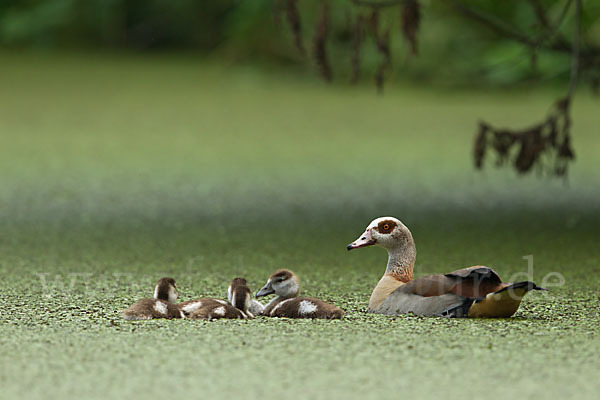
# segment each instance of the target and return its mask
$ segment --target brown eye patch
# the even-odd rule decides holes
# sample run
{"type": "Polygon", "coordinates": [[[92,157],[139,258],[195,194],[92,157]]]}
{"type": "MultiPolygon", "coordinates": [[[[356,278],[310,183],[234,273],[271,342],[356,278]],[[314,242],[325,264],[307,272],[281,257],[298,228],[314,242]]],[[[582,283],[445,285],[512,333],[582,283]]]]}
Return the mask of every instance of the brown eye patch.
{"type": "Polygon", "coordinates": [[[279,270],[272,274],[271,276],[271,280],[278,282],[288,279],[292,277],[292,275],[291,271],[287,270],[279,270]]]}
{"type": "Polygon", "coordinates": [[[391,233],[397,225],[394,221],[386,220],[385,221],[381,221],[378,225],[378,230],[379,232],[384,234],[391,233]]]}

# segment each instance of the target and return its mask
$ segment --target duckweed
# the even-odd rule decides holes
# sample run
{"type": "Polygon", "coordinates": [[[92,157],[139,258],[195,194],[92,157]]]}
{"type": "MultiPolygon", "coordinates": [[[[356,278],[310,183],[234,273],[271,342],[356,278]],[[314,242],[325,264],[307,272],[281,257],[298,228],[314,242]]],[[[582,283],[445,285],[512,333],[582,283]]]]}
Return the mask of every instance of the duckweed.
{"type": "Polygon", "coordinates": [[[600,256],[598,249],[600,215],[597,160],[597,101],[580,96],[575,104],[574,134],[577,157],[568,184],[531,176],[519,178],[489,168],[483,175],[472,172],[469,146],[477,116],[520,124],[544,113],[555,94],[550,91],[530,93],[447,92],[405,87],[387,90],[384,98],[374,95],[371,88],[325,88],[274,76],[256,76],[246,71],[223,71],[198,60],[102,57],[102,68],[91,58],[4,54],[0,86],[11,88],[9,96],[0,96],[0,205],[0,378],[3,398],[52,399],[75,398],[353,399],[478,398],[485,394],[506,398],[596,398],[598,393],[600,256]],[[418,247],[416,274],[439,273],[478,263],[494,267],[504,279],[529,270],[524,256],[534,255],[531,280],[551,286],[549,292],[529,294],[514,318],[491,320],[375,316],[365,313],[369,295],[384,269],[386,257],[382,249],[344,250],[373,217],[386,214],[401,218],[412,230],[418,247]],[[177,279],[181,301],[201,296],[223,296],[232,277],[245,276],[252,290],[258,290],[273,271],[284,266],[300,275],[304,293],[337,304],[348,312],[342,321],[265,319],[206,322],[186,320],[123,321],[119,312],[139,298],[151,296],[155,280],[165,275],[177,279]]]}

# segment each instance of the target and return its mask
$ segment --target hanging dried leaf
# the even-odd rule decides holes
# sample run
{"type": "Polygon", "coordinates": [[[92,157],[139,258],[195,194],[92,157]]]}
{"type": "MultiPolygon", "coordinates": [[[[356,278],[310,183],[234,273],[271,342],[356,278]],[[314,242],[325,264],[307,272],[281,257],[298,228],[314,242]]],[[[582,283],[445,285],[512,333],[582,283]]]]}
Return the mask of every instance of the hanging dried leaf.
{"type": "Polygon", "coordinates": [[[298,0],[286,0],[286,16],[294,37],[295,44],[298,50],[302,53],[306,52],[305,51],[302,38],[301,25],[300,16],[298,11],[297,4],[298,0]]]}
{"type": "Polygon", "coordinates": [[[373,9],[370,14],[368,24],[369,22],[369,28],[371,31],[371,35],[375,36],[376,38],[378,31],[379,33],[379,10],[375,9],[373,9]]]}
{"type": "Polygon", "coordinates": [[[327,55],[326,43],[328,35],[328,21],[329,17],[327,4],[322,3],[320,10],[320,15],[317,22],[315,36],[313,40],[313,55],[321,74],[325,80],[330,81],[332,80],[332,71],[327,55]]]}
{"type": "Polygon", "coordinates": [[[527,131],[521,133],[518,138],[521,147],[514,161],[516,170],[522,173],[528,172],[538,160],[545,147],[545,141],[542,137],[541,133],[544,125],[539,125],[527,131]]]}
{"type": "Polygon", "coordinates": [[[365,19],[363,16],[358,15],[356,18],[353,29],[353,49],[351,62],[352,66],[352,76],[351,80],[354,84],[358,81],[360,74],[360,52],[363,41],[364,34],[363,33],[363,26],[365,19]]]}
{"type": "MultiPolygon", "coordinates": [[[[571,121],[569,111],[570,98],[576,88],[580,69],[597,69],[599,52],[596,47],[580,46],[581,16],[582,0],[568,1],[559,19],[552,25],[546,17],[545,2],[529,0],[536,14],[539,25],[545,29],[545,35],[532,39],[517,29],[509,29],[511,24],[503,24],[502,20],[467,6],[460,1],[454,1],[456,10],[501,35],[525,45],[530,49],[530,60],[533,70],[537,67],[538,48],[572,53],[571,81],[567,97],[558,101],[550,114],[544,121],[528,129],[523,130],[497,129],[482,121],[475,140],[473,153],[476,167],[482,169],[486,153],[489,149],[497,154],[496,164],[500,166],[510,164],[520,173],[527,173],[537,165],[540,169],[548,158],[554,157],[553,174],[562,175],[566,173],[569,162],[574,159],[570,136],[571,121]],[[575,3],[575,24],[572,44],[560,37],[561,33],[552,28],[555,24],[557,29],[571,3],[575,3]]],[[[418,51],[418,33],[421,22],[421,4],[419,0],[351,0],[352,4],[363,12],[370,10],[368,14],[359,15],[354,20],[347,14],[343,41],[352,40],[352,81],[356,83],[360,74],[361,49],[367,37],[372,37],[381,59],[375,74],[375,82],[379,91],[383,90],[387,72],[391,65],[390,27],[382,27],[382,9],[401,8],[401,30],[405,41],[409,44],[411,54],[416,55],[418,51]]],[[[332,81],[332,69],[328,57],[326,44],[329,34],[329,17],[328,0],[322,0],[312,45],[312,54],[322,76],[328,81],[332,81]]],[[[298,10],[298,0],[275,0],[277,13],[282,14],[285,8],[288,22],[294,35],[296,46],[301,52],[305,51],[302,39],[300,18],[298,10]]],[[[590,76],[592,87],[596,92],[600,91],[600,74],[590,76]]]]}
{"type": "Polygon", "coordinates": [[[416,55],[418,51],[417,35],[420,24],[420,20],[421,16],[420,7],[418,0],[404,0],[402,8],[402,13],[401,26],[404,37],[410,46],[412,55],[416,55]]]}
{"type": "Polygon", "coordinates": [[[383,90],[385,79],[385,73],[391,63],[390,36],[390,32],[388,28],[382,33],[377,35],[376,40],[377,49],[381,54],[383,58],[378,68],[375,79],[376,81],[376,85],[379,91],[383,90]]]}
{"type": "Polygon", "coordinates": [[[373,9],[367,20],[368,30],[374,41],[378,51],[382,56],[382,60],[377,69],[375,76],[375,80],[376,86],[379,91],[382,91],[385,81],[385,73],[391,64],[390,33],[390,29],[386,28],[383,32],[380,32],[380,15],[378,9],[373,9]]]}
{"type": "Polygon", "coordinates": [[[512,149],[516,147],[516,154],[513,161],[514,168],[520,173],[527,173],[536,165],[542,166],[542,156],[546,154],[555,158],[554,166],[550,171],[558,176],[566,175],[568,163],[575,158],[570,142],[570,129],[571,125],[569,99],[565,98],[559,100],[550,114],[544,121],[528,129],[520,131],[494,128],[485,122],[481,122],[474,143],[474,160],[477,168],[482,168],[484,157],[489,146],[498,154],[497,165],[504,165],[510,158],[512,149]],[[492,140],[488,140],[491,134],[492,140]]]}
{"type": "Polygon", "coordinates": [[[483,162],[485,154],[485,150],[487,145],[487,132],[489,128],[484,122],[480,122],[479,126],[479,130],[477,134],[475,139],[474,150],[474,156],[475,164],[476,168],[481,169],[483,165],[483,162]]]}
{"type": "Polygon", "coordinates": [[[497,153],[498,158],[495,164],[499,166],[502,165],[507,161],[509,154],[510,147],[516,142],[516,138],[510,131],[504,130],[497,130],[493,131],[494,135],[492,142],[492,146],[497,153]]]}

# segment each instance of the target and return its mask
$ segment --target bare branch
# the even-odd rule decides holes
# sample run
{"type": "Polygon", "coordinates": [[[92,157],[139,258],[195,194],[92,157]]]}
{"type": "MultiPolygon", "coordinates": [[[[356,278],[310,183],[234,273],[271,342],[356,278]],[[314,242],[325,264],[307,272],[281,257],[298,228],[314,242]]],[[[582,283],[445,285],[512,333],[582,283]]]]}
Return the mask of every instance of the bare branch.
{"type": "MultiPolygon", "coordinates": [[[[522,32],[516,28],[506,23],[502,20],[494,16],[472,8],[467,6],[459,0],[453,0],[454,3],[458,11],[462,14],[484,25],[498,34],[505,37],[531,47],[537,47],[541,45],[540,41],[533,38],[522,32]]],[[[571,47],[568,43],[561,41],[556,42],[544,45],[546,47],[556,51],[571,53],[571,47]]]]}
{"type": "Polygon", "coordinates": [[[458,11],[464,15],[481,23],[502,36],[515,40],[524,44],[532,46],[536,44],[531,38],[506,23],[498,18],[494,16],[472,8],[468,7],[458,0],[453,0],[458,11]]]}
{"type": "MultiPolygon", "coordinates": [[[[574,0],[567,0],[559,16],[554,24],[549,23],[545,24],[545,29],[543,33],[537,38],[537,47],[538,47],[545,42],[552,40],[559,30],[562,25],[570,7],[573,1],[574,0]]],[[[562,35],[556,40],[563,42],[563,44],[566,43],[566,39],[562,35]]],[[[531,1],[537,1],[533,0],[531,1]]]]}
{"type": "Polygon", "coordinates": [[[541,5],[538,0],[529,0],[529,2],[535,12],[537,18],[541,25],[542,26],[547,29],[550,28],[550,24],[545,11],[543,7],[541,5]]]}
{"type": "Polygon", "coordinates": [[[562,24],[573,1],[574,0],[567,0],[561,12],[554,25],[554,29],[557,30],[562,24]]]}
{"type": "Polygon", "coordinates": [[[313,56],[324,79],[329,82],[332,80],[332,69],[328,59],[326,44],[329,32],[329,10],[327,5],[325,2],[321,4],[320,11],[320,15],[317,22],[315,35],[313,41],[313,56]]]}

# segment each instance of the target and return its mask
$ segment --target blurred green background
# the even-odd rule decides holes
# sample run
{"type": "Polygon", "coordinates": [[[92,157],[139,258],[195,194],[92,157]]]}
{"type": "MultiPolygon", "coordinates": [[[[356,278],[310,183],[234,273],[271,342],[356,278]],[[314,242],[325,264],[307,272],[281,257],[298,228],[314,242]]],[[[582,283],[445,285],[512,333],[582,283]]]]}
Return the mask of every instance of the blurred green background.
{"type": "MultiPolygon", "coordinates": [[[[229,65],[258,65],[262,68],[283,68],[303,71],[302,57],[294,46],[285,13],[274,13],[287,0],[259,0],[255,1],[233,0],[212,1],[182,0],[28,0],[18,1],[2,0],[0,4],[0,44],[11,48],[50,51],[58,49],[87,49],[111,51],[162,52],[184,51],[215,59],[229,65]]],[[[391,28],[394,71],[391,78],[445,84],[505,84],[526,81],[552,83],[564,81],[569,77],[570,58],[568,54],[537,52],[537,62],[531,66],[532,53],[518,43],[501,38],[487,27],[467,19],[456,12],[452,2],[440,0],[421,0],[421,27],[418,37],[420,52],[419,57],[409,57],[407,44],[401,38],[401,13],[398,7],[382,12],[381,20],[391,28]]],[[[329,49],[338,81],[347,81],[351,66],[352,20],[357,13],[366,13],[369,9],[350,6],[350,1],[329,2],[331,16],[329,49]]],[[[507,1],[481,0],[465,2],[479,10],[489,13],[506,24],[512,25],[534,37],[544,31],[536,17],[535,9],[529,1],[507,1]]],[[[585,43],[597,43],[600,39],[600,2],[584,0],[582,29],[585,43]]],[[[298,1],[302,32],[309,48],[320,2],[315,0],[298,1]]],[[[363,52],[363,78],[369,81],[381,59],[373,43],[368,42],[363,52]]],[[[537,0],[538,4],[544,9],[551,24],[558,19],[567,1],[537,0]]],[[[559,32],[571,37],[573,21],[569,15],[560,27],[559,32]]]]}
{"type": "MultiPolygon", "coordinates": [[[[279,398],[474,398],[498,386],[497,395],[593,399],[598,392],[600,252],[600,180],[597,99],[582,87],[573,104],[573,144],[577,157],[564,181],[536,172],[523,176],[493,166],[493,155],[483,171],[474,170],[470,147],[479,117],[501,126],[522,127],[542,119],[555,99],[565,93],[569,59],[551,55],[532,72],[526,51],[445,13],[443,1],[424,2],[420,57],[401,61],[406,49],[399,37],[395,43],[399,61],[383,96],[377,94],[368,71],[379,63],[375,51],[366,58],[364,80],[354,87],[343,82],[349,74],[343,33],[333,35],[332,52],[339,55],[334,86],[323,84],[311,64],[298,57],[286,26],[274,27],[271,1],[213,1],[28,1],[0,4],[0,293],[0,383],[6,398],[145,398],[152,396],[279,398]],[[528,295],[514,318],[501,320],[455,320],[366,314],[368,296],[385,268],[386,256],[382,249],[364,249],[349,253],[345,249],[373,218],[393,214],[412,230],[418,251],[415,275],[441,273],[477,263],[492,266],[505,279],[528,270],[524,256],[534,255],[533,281],[551,285],[550,293],[528,295]],[[177,279],[182,301],[202,296],[224,296],[229,280],[244,275],[255,292],[275,269],[284,267],[299,273],[305,294],[333,302],[348,312],[343,321],[307,321],[259,318],[249,321],[122,321],[119,311],[152,293],[154,281],[166,274],[177,279]],[[565,279],[547,279],[556,272],[565,279]]],[[[531,19],[525,2],[480,2],[480,6],[523,23],[531,19]]],[[[596,1],[585,1],[587,34],[598,33],[596,1]]],[[[308,37],[316,3],[301,2],[308,37]]],[[[343,7],[331,2],[342,23],[343,7]]]]}

